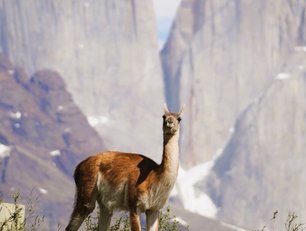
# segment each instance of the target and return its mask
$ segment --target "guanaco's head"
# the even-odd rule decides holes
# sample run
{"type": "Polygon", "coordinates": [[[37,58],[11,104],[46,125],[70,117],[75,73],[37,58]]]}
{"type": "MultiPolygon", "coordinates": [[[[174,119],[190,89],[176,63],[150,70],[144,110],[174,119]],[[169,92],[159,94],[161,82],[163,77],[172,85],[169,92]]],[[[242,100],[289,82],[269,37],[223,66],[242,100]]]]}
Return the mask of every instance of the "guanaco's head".
{"type": "Polygon", "coordinates": [[[183,113],[184,105],[178,113],[170,112],[168,109],[166,103],[164,106],[163,125],[163,130],[164,134],[169,135],[175,135],[179,130],[181,118],[182,111],[183,113]]]}

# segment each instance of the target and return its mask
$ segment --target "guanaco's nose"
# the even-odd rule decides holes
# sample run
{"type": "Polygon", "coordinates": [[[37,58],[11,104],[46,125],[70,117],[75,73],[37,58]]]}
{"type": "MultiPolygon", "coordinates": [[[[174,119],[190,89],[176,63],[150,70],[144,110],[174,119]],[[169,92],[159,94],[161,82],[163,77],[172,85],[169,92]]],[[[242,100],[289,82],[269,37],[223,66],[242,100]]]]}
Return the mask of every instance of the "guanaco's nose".
{"type": "Polygon", "coordinates": [[[171,121],[167,121],[167,126],[168,128],[172,128],[174,125],[175,124],[171,121]]]}

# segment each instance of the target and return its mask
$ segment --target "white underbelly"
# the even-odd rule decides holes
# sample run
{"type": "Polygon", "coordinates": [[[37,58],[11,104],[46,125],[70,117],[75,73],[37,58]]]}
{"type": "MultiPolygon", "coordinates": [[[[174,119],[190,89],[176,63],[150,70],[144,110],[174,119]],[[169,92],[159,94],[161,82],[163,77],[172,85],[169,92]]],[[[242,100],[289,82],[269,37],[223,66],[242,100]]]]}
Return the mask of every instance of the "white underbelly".
{"type": "MultiPolygon", "coordinates": [[[[129,181],[125,180],[120,184],[116,186],[113,186],[108,183],[106,179],[103,179],[103,176],[99,173],[97,183],[98,193],[98,197],[97,199],[99,204],[106,208],[109,212],[113,212],[115,210],[129,210],[129,201],[128,182],[129,181]]],[[[153,186],[147,191],[138,196],[136,204],[138,208],[141,212],[145,212],[147,210],[158,210],[164,207],[166,203],[175,181],[163,181],[153,186]]]]}
{"type": "Polygon", "coordinates": [[[172,183],[171,185],[169,185],[160,184],[155,186],[145,194],[139,198],[138,207],[142,210],[140,211],[151,210],[159,210],[164,207],[167,201],[173,187],[172,183]]]}
{"type": "Polygon", "coordinates": [[[97,199],[99,204],[106,208],[109,212],[113,212],[115,210],[128,210],[128,189],[127,182],[125,181],[121,184],[115,187],[111,185],[99,174],[97,183],[98,193],[98,197],[97,199]]]}

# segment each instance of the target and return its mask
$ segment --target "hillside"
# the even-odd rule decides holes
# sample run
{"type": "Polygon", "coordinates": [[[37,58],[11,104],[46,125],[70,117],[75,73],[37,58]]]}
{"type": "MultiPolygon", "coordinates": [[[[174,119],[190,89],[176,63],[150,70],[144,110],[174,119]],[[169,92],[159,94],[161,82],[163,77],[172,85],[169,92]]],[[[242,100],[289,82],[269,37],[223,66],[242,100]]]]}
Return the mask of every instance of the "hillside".
{"type": "Polygon", "coordinates": [[[19,191],[25,204],[29,197],[34,200],[37,196],[40,202],[38,213],[46,216],[45,226],[51,229],[55,228],[58,222],[65,223],[68,217],[70,208],[73,202],[74,192],[74,183],[71,176],[77,163],[89,155],[105,148],[96,131],[89,125],[85,116],[74,103],[70,94],[66,91],[66,87],[62,79],[57,73],[48,70],[37,72],[29,79],[22,70],[12,65],[4,56],[0,56],[0,174],[0,192],[1,198],[10,201],[13,193],[19,191]],[[30,195],[32,191],[39,193],[37,194],[30,195]]]}
{"type": "MultiPolygon", "coordinates": [[[[67,223],[73,202],[74,190],[74,183],[71,176],[77,163],[89,155],[105,149],[104,144],[98,135],[89,124],[86,117],[74,103],[70,94],[66,91],[66,87],[61,77],[55,72],[49,70],[39,71],[29,78],[24,74],[23,70],[12,65],[5,57],[1,55],[0,62],[0,169],[0,198],[12,202],[11,195],[20,191],[22,203],[26,204],[31,200],[34,205],[35,214],[46,217],[41,228],[45,230],[56,230],[59,223],[63,228],[67,223]]],[[[188,222],[190,231],[201,228],[224,231],[237,230],[233,227],[216,220],[185,211],[180,204],[171,203],[171,209],[173,214],[178,217],[180,222],[188,222]]]]}
{"type": "Polygon", "coordinates": [[[306,90],[306,49],[303,51],[298,49],[295,54],[288,58],[288,64],[283,71],[276,76],[272,84],[263,95],[256,99],[239,117],[235,126],[235,131],[225,148],[223,153],[216,161],[211,173],[206,182],[206,186],[202,185],[202,189],[207,188],[215,203],[219,207],[218,217],[228,222],[253,229],[262,226],[275,210],[279,210],[279,223],[275,224],[278,230],[283,226],[283,222],[290,211],[295,211],[304,221],[306,216],[304,186],[306,182],[305,165],[305,153],[306,143],[305,139],[306,129],[306,106],[305,102],[306,90]]]}

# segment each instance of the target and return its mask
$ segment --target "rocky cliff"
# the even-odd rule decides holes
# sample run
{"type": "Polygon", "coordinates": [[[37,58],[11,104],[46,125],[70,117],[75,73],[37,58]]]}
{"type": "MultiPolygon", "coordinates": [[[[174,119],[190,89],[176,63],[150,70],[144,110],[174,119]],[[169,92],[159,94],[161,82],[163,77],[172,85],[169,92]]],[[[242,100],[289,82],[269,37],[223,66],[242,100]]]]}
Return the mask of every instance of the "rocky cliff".
{"type": "Polygon", "coordinates": [[[148,153],[154,153],[153,157],[160,156],[162,139],[158,127],[161,127],[160,118],[164,100],[162,78],[158,52],[158,48],[152,2],[139,0],[115,1],[104,0],[100,1],[91,0],[81,1],[69,0],[65,1],[55,0],[38,1],[0,0],[0,50],[15,63],[25,68],[27,74],[32,74],[36,71],[47,68],[58,72],[64,79],[76,103],[84,112],[102,136],[105,143],[110,149],[121,149],[129,151],[148,153]]]}
{"type": "Polygon", "coordinates": [[[183,161],[187,166],[191,166],[200,161],[205,161],[211,158],[213,154],[220,152],[227,138],[233,131],[232,126],[240,112],[254,99],[268,88],[276,75],[286,63],[286,59],[294,50],[294,46],[302,46],[306,45],[305,14],[305,1],[293,1],[287,0],[265,1],[213,0],[209,1],[199,0],[183,0],[177,14],[169,39],[161,53],[166,90],[166,96],[169,103],[172,107],[177,108],[179,104],[186,103],[189,109],[185,115],[182,144],[183,161]]]}
{"type": "Polygon", "coordinates": [[[40,203],[37,213],[46,216],[44,225],[51,230],[55,230],[58,223],[66,224],[73,201],[74,191],[74,184],[71,176],[77,163],[91,154],[105,148],[96,131],[89,125],[85,116],[74,103],[71,96],[66,90],[66,85],[56,72],[45,70],[36,73],[29,79],[20,68],[14,67],[4,56],[0,56],[0,191],[1,199],[9,200],[12,193],[16,191],[20,192],[24,204],[29,198],[33,200],[38,196],[40,203]],[[39,194],[29,196],[33,190],[39,194]]]}
{"type": "Polygon", "coordinates": [[[306,48],[296,50],[296,54],[288,56],[286,65],[263,95],[254,101],[239,117],[235,126],[235,131],[222,154],[216,161],[206,186],[219,209],[219,217],[229,222],[253,229],[261,227],[265,225],[272,226],[273,230],[281,230],[286,217],[290,211],[298,214],[303,221],[306,216],[304,186],[306,182],[305,157],[306,143],[305,139],[306,129],[306,106],[305,102],[306,90],[306,48]],[[269,220],[276,209],[279,213],[277,221],[273,223],[269,220]]]}
{"type": "MultiPolygon", "coordinates": [[[[0,169],[1,191],[6,195],[17,187],[29,192],[34,185],[44,200],[41,210],[48,211],[49,225],[56,225],[59,216],[61,224],[66,224],[72,202],[73,180],[66,175],[71,175],[75,164],[86,155],[105,148],[141,152],[159,161],[161,152],[161,119],[163,98],[165,94],[171,110],[177,110],[183,102],[187,104],[182,125],[181,148],[182,164],[186,167],[195,166],[195,175],[185,173],[188,189],[181,187],[187,196],[185,202],[172,198],[173,204],[190,204],[190,196],[198,205],[208,198],[205,193],[210,195],[217,208],[217,216],[225,221],[258,230],[277,208],[283,218],[289,209],[306,218],[306,213],[303,207],[304,163],[305,106],[303,100],[305,96],[306,4],[304,0],[265,0],[251,1],[229,0],[182,0],[169,39],[161,53],[162,67],[165,85],[164,93],[159,61],[154,21],[150,2],[138,0],[117,1],[105,0],[98,1],[54,0],[34,1],[0,0],[0,51],[20,66],[25,67],[25,74],[2,57],[0,64],[0,169]],[[88,124],[87,119],[99,132],[103,140],[103,146],[97,134],[88,124]],[[215,154],[215,158],[207,163],[201,163],[210,159],[215,154]],[[66,92],[66,86],[73,96],[66,92]],[[80,111],[79,107],[85,112],[86,116],[80,111]],[[72,97],[78,106],[74,105],[72,97]]],[[[207,230],[226,229],[221,223],[205,221],[202,225],[200,217],[187,213],[188,221],[197,223],[196,228],[207,226],[207,230]]],[[[183,217],[185,212],[177,208],[177,213],[183,217]]],[[[206,202],[197,207],[209,207],[206,202]]]]}

